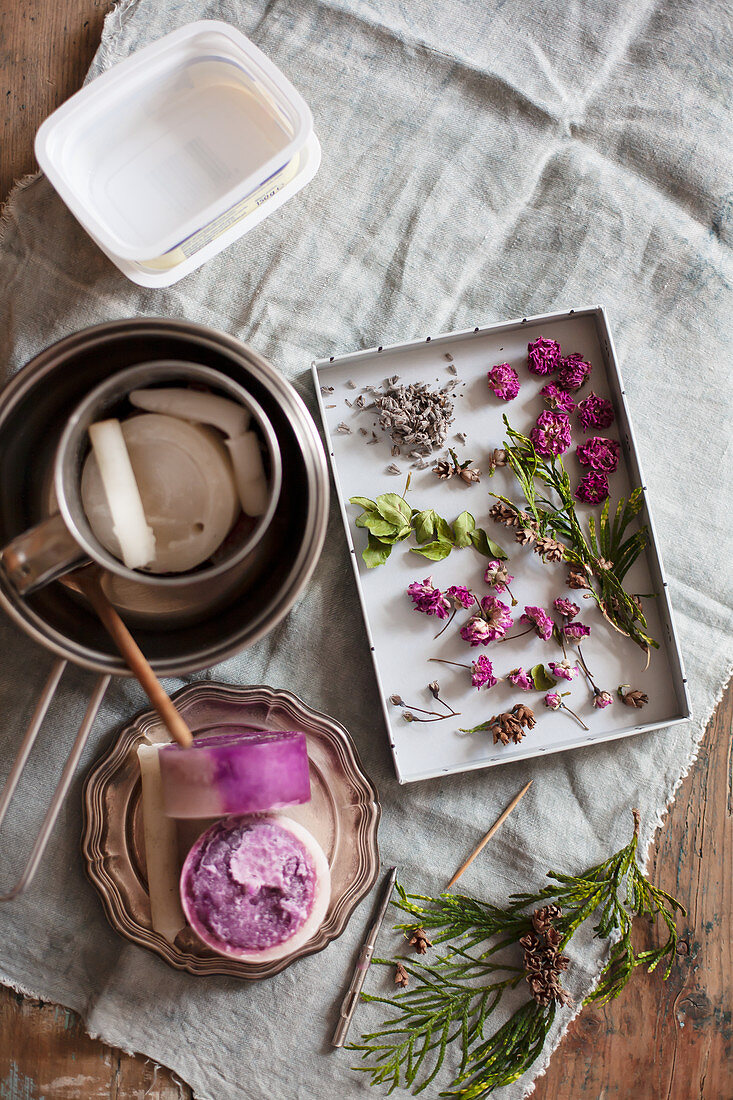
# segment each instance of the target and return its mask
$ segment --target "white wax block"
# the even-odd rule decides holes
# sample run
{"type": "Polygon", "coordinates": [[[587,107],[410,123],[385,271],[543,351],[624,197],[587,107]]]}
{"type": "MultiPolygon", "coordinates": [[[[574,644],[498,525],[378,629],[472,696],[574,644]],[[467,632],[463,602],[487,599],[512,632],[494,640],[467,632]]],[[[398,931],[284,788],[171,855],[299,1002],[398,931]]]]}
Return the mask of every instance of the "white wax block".
{"type": "Polygon", "coordinates": [[[127,568],[134,569],[147,565],[155,556],[155,536],[146,519],[140,494],[119,420],[111,419],[90,425],[89,434],[112,519],[114,532],[120,547],[123,562],[127,568]]]}
{"type": "Polygon", "coordinates": [[[260,516],[266,511],[268,500],[268,485],[262,458],[259,439],[255,432],[250,431],[238,438],[225,440],[232,462],[236,486],[243,511],[249,516],[260,516]]]}
{"type": "Polygon", "coordinates": [[[251,414],[248,409],[234,401],[214,394],[184,388],[137,389],[129,394],[129,400],[135,406],[148,411],[181,418],[190,421],[207,424],[217,428],[229,437],[235,438],[242,435],[247,431],[251,418],[251,414]]]}
{"type": "MultiPolygon", "coordinates": [[[[155,535],[155,556],[147,565],[153,573],[184,572],[207,560],[220,546],[240,513],[240,506],[229,457],[220,437],[212,428],[158,413],[141,413],[123,422],[121,429],[147,520],[155,535]]],[[[85,512],[96,537],[109,550],[119,556],[120,548],[107,504],[98,465],[92,452],[86,461],[82,475],[81,492],[85,512]]]]}
{"type": "Polygon", "coordinates": [[[168,942],[173,943],[178,932],[187,925],[180,902],[176,823],[163,812],[158,746],[141,744],[137,751],[141,772],[144,833],[148,885],[153,929],[162,935],[168,942]]]}

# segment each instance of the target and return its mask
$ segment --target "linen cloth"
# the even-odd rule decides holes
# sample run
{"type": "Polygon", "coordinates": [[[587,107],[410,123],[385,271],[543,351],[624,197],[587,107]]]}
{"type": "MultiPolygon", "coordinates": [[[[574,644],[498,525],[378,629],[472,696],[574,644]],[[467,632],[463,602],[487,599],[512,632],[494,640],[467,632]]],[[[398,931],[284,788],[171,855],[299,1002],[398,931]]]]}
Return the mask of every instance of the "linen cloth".
{"type": "MultiPolygon", "coordinates": [[[[643,852],[691,761],[730,664],[729,413],[731,205],[726,60],[731,54],[724,3],[671,0],[593,0],[565,6],[550,0],[370,0],[131,0],[110,13],[91,76],[175,28],[198,18],[225,18],[243,31],[290,76],[312,108],[324,159],[316,179],[271,219],[173,289],[154,291],[133,287],[98,251],[42,177],[24,182],[7,207],[0,261],[2,368],[6,377],[58,337],[106,319],[169,314],[235,333],[276,364],[315,409],[309,364],[316,357],[512,317],[600,302],[609,308],[682,641],[696,718],[685,725],[600,746],[400,788],[394,777],[343,532],[335,504],[319,569],[301,603],[269,637],[211,672],[214,680],[284,686],[342,721],[351,732],[382,799],[381,854],[409,889],[436,893],[513,793],[532,775],[531,791],[462,880],[466,891],[500,902],[513,890],[538,889],[548,868],[577,872],[619,848],[630,836],[632,805],[641,808],[643,852]]],[[[135,682],[114,681],[36,881],[25,897],[0,908],[0,980],[77,1010],[95,1036],[169,1065],[204,1099],[366,1097],[367,1080],[349,1069],[355,1056],[328,1047],[340,997],[368,920],[369,903],[358,909],[342,938],[321,953],[258,985],[180,974],[112,932],[78,858],[82,778],[92,759],[145,700],[135,682]]],[[[2,837],[3,878],[11,882],[76,728],[91,682],[89,674],[71,669],[2,837]]],[[[6,621],[1,622],[2,774],[6,772],[52,658],[6,621]]],[[[587,936],[572,944],[568,985],[578,1004],[595,982],[604,950],[587,936]]],[[[527,1095],[572,1014],[562,1010],[541,1058],[524,1078],[498,1095],[507,1100],[527,1095]]],[[[382,1018],[372,1005],[360,1007],[351,1039],[382,1018]]],[[[366,987],[388,989],[390,979],[374,970],[366,987]]]]}

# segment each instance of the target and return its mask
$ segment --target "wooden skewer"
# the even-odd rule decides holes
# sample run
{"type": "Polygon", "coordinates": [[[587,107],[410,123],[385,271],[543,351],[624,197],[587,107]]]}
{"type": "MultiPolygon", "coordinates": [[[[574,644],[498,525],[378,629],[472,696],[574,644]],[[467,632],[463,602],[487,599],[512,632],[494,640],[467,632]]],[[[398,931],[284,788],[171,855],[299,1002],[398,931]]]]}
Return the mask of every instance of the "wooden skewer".
{"type": "Polygon", "coordinates": [[[455,883],[463,874],[482,850],[487,843],[514,809],[527,792],[533,781],[529,780],[523,788],[514,798],[497,819],[475,849],[459,868],[448,883],[446,889],[450,890],[455,883]]]}
{"type": "Polygon", "coordinates": [[[98,566],[91,565],[77,570],[68,575],[68,584],[73,583],[84,595],[92,606],[131,670],[141,685],[175,741],[184,748],[190,747],[193,740],[191,731],[166,692],[128,629],[106,596],[101,586],[98,566]]]}

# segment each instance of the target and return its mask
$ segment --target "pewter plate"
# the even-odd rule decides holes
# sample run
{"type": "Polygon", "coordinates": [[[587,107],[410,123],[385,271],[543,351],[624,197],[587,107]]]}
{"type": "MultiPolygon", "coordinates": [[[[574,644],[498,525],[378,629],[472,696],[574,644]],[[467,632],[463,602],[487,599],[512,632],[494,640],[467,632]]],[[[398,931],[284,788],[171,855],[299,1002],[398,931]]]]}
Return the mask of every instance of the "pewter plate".
{"type": "MultiPolygon", "coordinates": [[[[311,831],[328,856],[333,889],[327,915],[317,934],[303,948],[282,959],[265,964],[244,963],[215,954],[186,926],[172,944],[152,929],[146,873],[140,779],[137,749],[142,742],[167,740],[156,712],[141,712],[121,733],[114,745],[92,766],[83,790],[84,824],[82,847],[87,873],[100,896],[110,924],[121,936],[156,953],[172,966],[195,975],[227,975],[254,981],[279,973],[297,959],[320,951],[342,933],[353,911],[373,886],[379,869],[377,833],[381,810],[375,786],[364,772],[349,733],[335,720],[312,709],[290,692],[263,687],[241,687],[201,681],[183,688],[173,698],[195,736],[217,728],[244,724],[253,729],[282,730],[299,729],[306,733],[310,767],[312,797],[310,803],[284,811],[311,831]]],[[[179,825],[179,858],[181,862],[194,840],[211,822],[181,821],[179,825]]]]}
{"type": "MultiPolygon", "coordinates": [[[[686,682],[644,480],[613,343],[603,307],[591,307],[520,319],[358,352],[314,363],[313,369],[335,482],[381,695],[386,725],[399,781],[403,783],[476,769],[604,742],[684,721],[690,714],[686,682]],[[477,484],[437,480],[431,468],[450,446],[485,471],[489,453],[505,439],[502,413],[518,431],[528,434],[544,406],[538,391],[547,379],[538,379],[527,370],[527,344],[540,335],[558,340],[565,354],[578,351],[593,365],[593,376],[577,397],[592,391],[612,401],[617,419],[603,434],[620,441],[619,470],[610,479],[612,505],[636,486],[642,486],[644,506],[638,520],[649,525],[649,544],[625,579],[629,591],[654,595],[643,602],[651,634],[660,643],[647,670],[642,650],[610,627],[580,593],[566,589],[564,567],[542,565],[530,549],[517,547],[510,532],[489,520],[490,492],[520,500],[512,474],[504,468],[477,484]],[[481,595],[489,591],[482,579],[486,560],[471,549],[459,550],[436,564],[410,551],[412,539],[396,546],[386,564],[367,571],[361,557],[367,533],[353,525],[361,509],[348,503],[350,497],[403,491],[408,471],[413,475],[408,501],[414,509],[432,508],[451,522],[465,509],[508,552],[518,616],[526,604],[551,608],[554,597],[571,595],[582,607],[580,619],[592,628],[581,648],[599,687],[614,694],[615,703],[603,711],[593,709],[591,689],[578,678],[569,685],[561,680],[558,690],[572,692],[567,702],[590,728],[584,730],[567,712],[545,710],[540,693],[522,693],[505,680],[489,692],[471,688],[468,670],[428,662],[433,657],[469,664],[481,651],[491,659],[498,677],[515,667],[561,659],[559,648],[532,635],[472,650],[457,635],[462,616],[438,639],[433,638],[443,624],[414,613],[405,589],[411,582],[432,575],[438,588],[462,583],[481,595]],[[401,383],[424,382],[436,389],[455,380],[455,418],[445,444],[422,471],[408,455],[391,456],[389,435],[375,425],[375,415],[354,405],[361,391],[395,374],[401,383]],[[465,735],[459,729],[473,727],[518,702],[529,704],[537,712],[537,725],[519,745],[494,745],[488,733],[465,735]],[[427,685],[435,678],[461,717],[424,724],[406,721],[388,699],[398,693],[413,708],[436,709],[427,685]],[[492,365],[508,361],[518,372],[522,389],[514,402],[500,402],[488,391],[486,374],[492,365]],[[622,705],[614,693],[623,682],[647,692],[650,702],[641,712],[622,705]],[[373,430],[379,441],[368,445],[373,430]],[[467,433],[464,445],[455,434],[467,433]],[[388,472],[394,462],[400,474],[388,472]]],[[[573,449],[584,437],[573,417],[573,447],[564,458],[574,486],[582,472],[573,449]]],[[[591,510],[581,504],[577,511],[584,519],[591,510]]]]}

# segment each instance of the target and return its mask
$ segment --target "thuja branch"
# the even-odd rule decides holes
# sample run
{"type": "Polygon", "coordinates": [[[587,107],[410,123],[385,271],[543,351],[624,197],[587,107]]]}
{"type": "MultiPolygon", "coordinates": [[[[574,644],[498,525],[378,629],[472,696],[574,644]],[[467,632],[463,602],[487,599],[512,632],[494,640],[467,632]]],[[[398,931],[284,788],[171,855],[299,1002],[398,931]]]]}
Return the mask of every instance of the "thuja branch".
{"type": "MultiPolygon", "coordinates": [[[[370,1084],[387,1086],[388,1094],[401,1085],[420,1092],[437,1077],[450,1046],[457,1043],[461,1062],[444,1097],[480,1100],[523,1074],[540,1054],[558,1008],[570,1001],[560,979],[570,960],[561,953],[583,922],[593,920],[595,937],[614,940],[597,986],[584,1003],[604,1003],[618,995],[638,966],[653,970],[661,961],[666,963],[664,978],[668,976],[677,948],[676,914],[685,912],[680,903],[645,879],[637,863],[639,816],[634,810],[634,830],[630,842],[612,857],[576,876],[548,872],[549,884],[539,892],[513,895],[504,907],[448,892],[437,897],[407,894],[400,885],[395,906],[410,918],[396,927],[423,943],[429,934],[437,955],[431,963],[399,960],[410,988],[389,998],[365,995],[365,999],[388,1006],[391,1016],[352,1047],[368,1064],[355,1067],[371,1076],[370,1084]],[[526,980],[531,996],[494,1034],[487,1035],[489,1021],[506,991],[526,980]],[[667,935],[661,946],[636,953],[631,938],[634,917],[661,921],[667,935]]],[[[395,960],[377,960],[384,965],[395,966],[395,960]]]]}
{"type": "Polygon", "coordinates": [[[643,503],[641,488],[634,490],[627,499],[620,499],[612,521],[607,500],[598,519],[591,515],[588,520],[588,533],[584,532],[576,511],[570,480],[561,458],[546,459],[539,455],[530,439],[515,430],[504,415],[508,439],[505,445],[507,459],[524,497],[522,507],[507,497],[493,494],[498,502],[491,510],[492,519],[517,528],[516,539],[523,543],[532,543],[544,561],[565,561],[570,567],[570,582],[573,587],[587,589],[612,627],[629,637],[645,651],[659,645],[647,632],[647,625],[639,597],[625,592],[623,581],[630,568],[647,546],[649,533],[646,525],[629,534],[628,529],[641,510],[643,503]]]}

